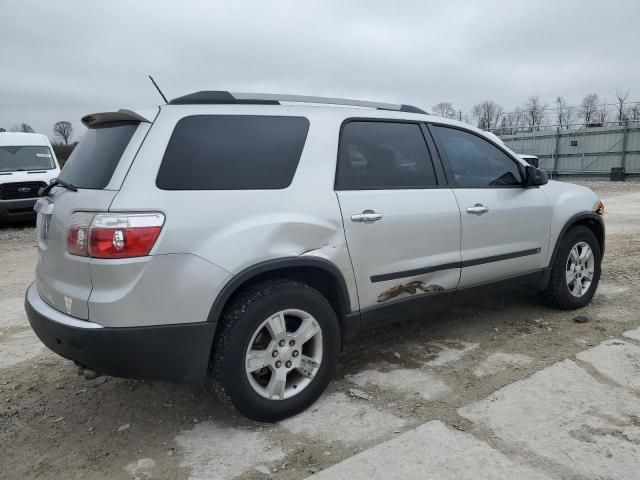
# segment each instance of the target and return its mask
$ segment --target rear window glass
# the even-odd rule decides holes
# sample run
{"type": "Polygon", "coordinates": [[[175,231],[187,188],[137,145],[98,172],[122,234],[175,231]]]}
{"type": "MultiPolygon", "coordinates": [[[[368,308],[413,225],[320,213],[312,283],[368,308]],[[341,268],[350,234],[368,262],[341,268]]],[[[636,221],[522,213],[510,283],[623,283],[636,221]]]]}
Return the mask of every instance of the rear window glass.
{"type": "Polygon", "coordinates": [[[156,183],[161,190],[226,190],[281,189],[288,187],[293,179],[306,139],[309,123],[306,118],[298,117],[203,115],[186,117],[178,122],[169,142],[160,167],[156,183]]]}
{"type": "Polygon", "coordinates": [[[43,146],[0,146],[0,172],[26,171],[33,170],[46,170],[55,168],[53,156],[49,147],[43,146]]]}
{"type": "Polygon", "coordinates": [[[117,166],[122,155],[139,124],[138,122],[110,122],[92,127],[85,133],[64,166],[60,175],[61,179],[79,188],[92,189],[103,189],[109,182],[117,166]]]}

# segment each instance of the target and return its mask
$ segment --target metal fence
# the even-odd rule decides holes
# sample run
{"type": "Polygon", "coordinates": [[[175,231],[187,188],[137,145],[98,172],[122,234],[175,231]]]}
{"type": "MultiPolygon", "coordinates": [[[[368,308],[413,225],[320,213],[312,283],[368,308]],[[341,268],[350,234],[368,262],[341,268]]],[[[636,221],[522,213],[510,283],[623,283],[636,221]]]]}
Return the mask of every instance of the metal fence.
{"type": "Polygon", "coordinates": [[[565,175],[594,176],[609,176],[612,168],[623,168],[626,177],[640,177],[640,120],[622,122],[609,122],[588,125],[578,124],[567,127],[554,126],[534,127],[520,127],[510,128],[507,135],[502,129],[493,130],[511,149],[518,153],[539,156],[539,166],[553,177],[565,175]]]}

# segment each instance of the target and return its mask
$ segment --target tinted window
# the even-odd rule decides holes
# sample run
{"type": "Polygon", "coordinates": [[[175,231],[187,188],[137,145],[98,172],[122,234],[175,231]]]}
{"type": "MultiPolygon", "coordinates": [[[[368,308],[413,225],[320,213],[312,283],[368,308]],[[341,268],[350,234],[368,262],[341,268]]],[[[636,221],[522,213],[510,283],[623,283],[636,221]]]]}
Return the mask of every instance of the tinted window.
{"type": "Polygon", "coordinates": [[[341,135],[336,183],[336,190],[363,189],[423,188],[437,185],[433,167],[427,146],[419,125],[410,123],[353,121],[345,124],[341,135]]]}
{"type": "Polygon", "coordinates": [[[453,172],[458,187],[491,187],[517,185],[522,184],[522,176],[515,161],[508,156],[500,149],[477,135],[457,129],[435,126],[434,130],[453,172]]]}
{"type": "Polygon", "coordinates": [[[67,161],[60,175],[61,179],[80,188],[93,189],[102,189],[108,184],[122,155],[139,124],[135,122],[111,122],[92,127],[85,133],[67,161]]]}
{"type": "Polygon", "coordinates": [[[54,169],[53,157],[49,147],[43,146],[0,146],[0,172],[38,170],[54,169]]]}
{"type": "Polygon", "coordinates": [[[169,190],[236,190],[259,189],[283,189],[290,185],[297,167],[305,142],[309,124],[308,119],[297,117],[207,115],[186,117],[178,122],[167,147],[156,181],[158,188],[169,190]]]}

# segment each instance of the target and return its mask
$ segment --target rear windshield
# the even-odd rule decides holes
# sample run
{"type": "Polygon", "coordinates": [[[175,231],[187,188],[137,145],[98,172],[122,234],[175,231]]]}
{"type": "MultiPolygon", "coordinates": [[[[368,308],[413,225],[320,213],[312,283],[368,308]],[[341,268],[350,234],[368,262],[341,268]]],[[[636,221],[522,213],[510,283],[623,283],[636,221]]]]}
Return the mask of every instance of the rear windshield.
{"type": "Polygon", "coordinates": [[[156,181],[158,188],[168,190],[225,190],[282,189],[289,186],[293,178],[306,140],[309,123],[306,118],[298,117],[207,115],[185,117],[177,123],[166,150],[156,181]]]}
{"type": "Polygon", "coordinates": [[[92,127],[86,132],[64,166],[59,178],[79,188],[90,189],[103,189],[109,182],[117,166],[122,155],[139,124],[138,122],[110,122],[92,127]]]}
{"type": "Polygon", "coordinates": [[[0,172],[26,171],[35,170],[49,170],[55,168],[52,152],[49,147],[43,146],[0,146],[0,172]]]}

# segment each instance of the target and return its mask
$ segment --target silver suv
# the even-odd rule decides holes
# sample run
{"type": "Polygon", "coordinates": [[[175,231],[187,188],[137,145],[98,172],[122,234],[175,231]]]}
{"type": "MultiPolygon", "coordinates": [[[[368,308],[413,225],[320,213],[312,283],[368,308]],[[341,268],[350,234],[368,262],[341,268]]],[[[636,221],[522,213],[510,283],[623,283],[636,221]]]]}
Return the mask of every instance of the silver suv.
{"type": "Polygon", "coordinates": [[[415,317],[428,319],[433,310],[507,288],[526,286],[542,291],[551,305],[569,310],[589,303],[599,282],[604,244],[603,205],[591,189],[554,181],[481,131],[466,124],[428,115],[415,107],[334,99],[199,91],[152,109],[92,114],[82,118],[88,130],[56,181],[48,186],[36,204],[38,259],[36,279],[26,292],[26,311],[34,331],[50,349],[75,362],[88,378],[99,373],[122,377],[186,382],[213,382],[219,395],[246,416],[259,421],[275,421],[302,411],[318,398],[330,380],[344,339],[361,330],[415,317]]]}

